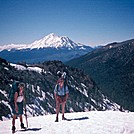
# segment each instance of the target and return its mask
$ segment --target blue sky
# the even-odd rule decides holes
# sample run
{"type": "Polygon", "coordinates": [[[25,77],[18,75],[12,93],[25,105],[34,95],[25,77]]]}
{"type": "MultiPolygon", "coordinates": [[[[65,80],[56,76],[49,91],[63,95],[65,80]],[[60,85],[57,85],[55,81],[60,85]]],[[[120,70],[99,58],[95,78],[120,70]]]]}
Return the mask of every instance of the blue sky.
{"type": "Polygon", "coordinates": [[[104,45],[116,41],[122,41],[134,38],[134,0],[0,0],[0,45],[3,45],[13,43],[17,44],[20,43],[31,43],[36,40],[40,39],[45,36],[51,33],[54,33],[60,36],[67,36],[74,41],[77,42],[92,46],[100,45],[104,45]]]}

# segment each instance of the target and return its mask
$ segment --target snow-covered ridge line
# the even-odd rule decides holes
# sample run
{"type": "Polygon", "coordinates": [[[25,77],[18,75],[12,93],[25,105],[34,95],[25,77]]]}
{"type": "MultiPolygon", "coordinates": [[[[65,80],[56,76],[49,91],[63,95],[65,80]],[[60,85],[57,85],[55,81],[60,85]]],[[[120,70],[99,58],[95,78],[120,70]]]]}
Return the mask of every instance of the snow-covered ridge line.
{"type": "Polygon", "coordinates": [[[0,46],[0,51],[6,50],[11,51],[12,49],[16,50],[29,49],[33,49],[46,48],[50,47],[52,48],[56,48],[56,49],[64,47],[70,49],[74,49],[76,47],[80,47],[80,49],[85,49],[84,46],[84,45],[77,43],[73,42],[72,40],[65,36],[57,36],[56,34],[52,33],[48,35],[39,40],[37,40],[30,44],[10,44],[2,46],[0,46]]]}
{"type": "MultiPolygon", "coordinates": [[[[27,67],[26,67],[22,65],[10,63],[10,65],[14,67],[19,70],[23,70],[34,71],[38,73],[43,73],[41,72],[48,73],[42,69],[43,68],[38,67],[34,66],[36,67],[29,67],[31,66],[27,67]]],[[[47,72],[49,73],[51,72],[47,72]]]]}

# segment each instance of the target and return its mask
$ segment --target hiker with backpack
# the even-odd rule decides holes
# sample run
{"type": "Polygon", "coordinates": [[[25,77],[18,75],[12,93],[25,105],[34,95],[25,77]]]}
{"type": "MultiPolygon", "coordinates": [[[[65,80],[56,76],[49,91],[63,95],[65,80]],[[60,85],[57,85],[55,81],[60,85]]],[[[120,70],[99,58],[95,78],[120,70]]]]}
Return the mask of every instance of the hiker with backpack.
{"type": "Polygon", "coordinates": [[[65,77],[66,77],[66,73],[64,71],[63,75],[60,71],[58,74],[59,78],[57,81],[54,91],[54,94],[56,102],[56,118],[55,122],[58,122],[58,117],[60,109],[60,105],[62,105],[62,120],[63,120],[67,119],[64,117],[65,107],[68,96],[69,90],[68,91],[67,81],[65,77]]]}
{"type": "Polygon", "coordinates": [[[24,94],[24,84],[22,83],[18,84],[20,83],[14,82],[12,86],[12,89],[10,94],[9,95],[10,100],[10,104],[12,111],[13,115],[12,126],[12,131],[15,132],[15,120],[17,117],[18,115],[20,118],[20,123],[21,123],[20,125],[22,129],[25,129],[23,122],[23,117],[22,119],[23,111],[23,107],[25,99],[24,94]]]}

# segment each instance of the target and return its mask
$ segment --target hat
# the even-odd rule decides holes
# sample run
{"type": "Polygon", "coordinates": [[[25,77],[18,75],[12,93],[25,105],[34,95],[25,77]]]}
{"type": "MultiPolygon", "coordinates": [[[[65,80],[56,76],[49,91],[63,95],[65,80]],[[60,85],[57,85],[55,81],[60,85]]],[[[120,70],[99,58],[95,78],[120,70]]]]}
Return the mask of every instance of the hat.
{"type": "Polygon", "coordinates": [[[62,75],[62,76],[65,80],[66,76],[66,72],[63,72],[62,75]]]}
{"type": "Polygon", "coordinates": [[[63,74],[59,71],[57,71],[57,74],[60,78],[62,75],[63,74]]]}
{"type": "Polygon", "coordinates": [[[20,83],[19,86],[20,87],[25,87],[25,84],[24,83],[20,83]]]}

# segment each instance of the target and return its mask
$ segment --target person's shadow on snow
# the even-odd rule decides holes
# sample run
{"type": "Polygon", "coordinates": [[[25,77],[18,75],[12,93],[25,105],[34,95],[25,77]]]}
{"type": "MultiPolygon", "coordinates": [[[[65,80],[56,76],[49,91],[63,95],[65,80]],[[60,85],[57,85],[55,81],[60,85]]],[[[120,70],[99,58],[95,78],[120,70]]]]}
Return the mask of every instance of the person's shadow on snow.
{"type": "Polygon", "coordinates": [[[28,129],[20,130],[21,131],[40,131],[42,129],[40,128],[26,128],[28,129]]]}
{"type": "Polygon", "coordinates": [[[71,119],[65,118],[65,120],[69,121],[76,120],[80,120],[78,121],[89,119],[88,117],[81,117],[79,118],[75,118],[71,119]]]}

